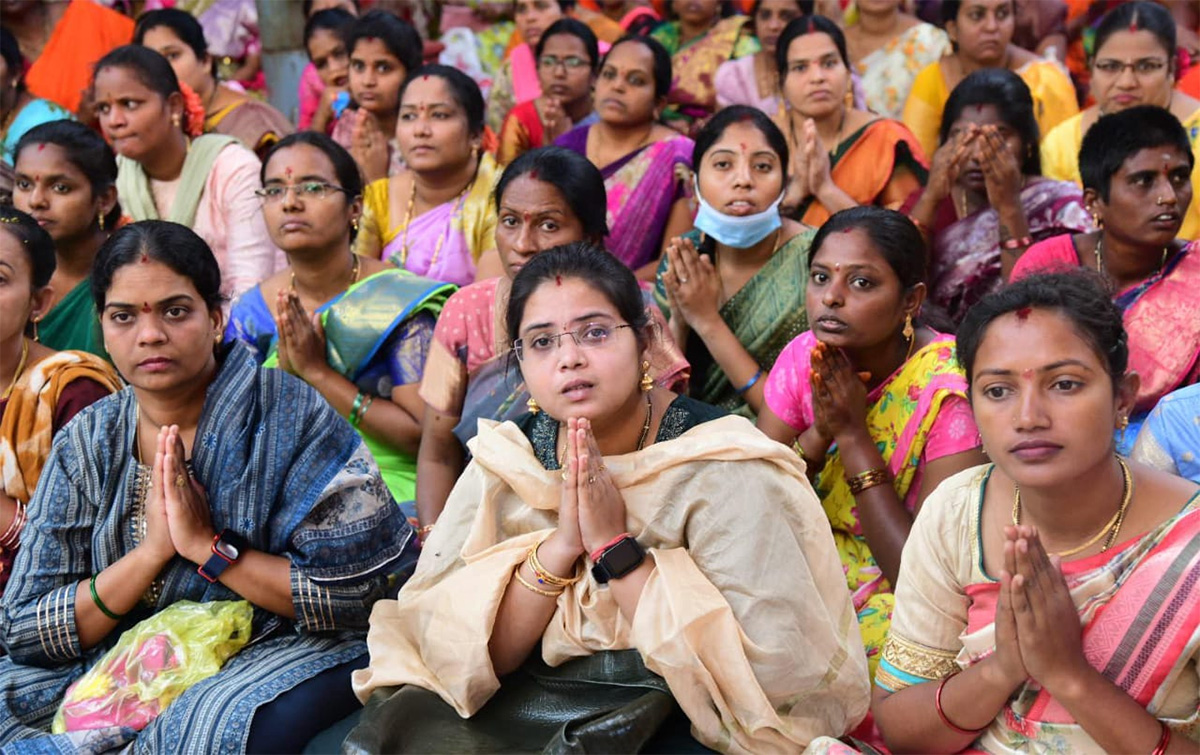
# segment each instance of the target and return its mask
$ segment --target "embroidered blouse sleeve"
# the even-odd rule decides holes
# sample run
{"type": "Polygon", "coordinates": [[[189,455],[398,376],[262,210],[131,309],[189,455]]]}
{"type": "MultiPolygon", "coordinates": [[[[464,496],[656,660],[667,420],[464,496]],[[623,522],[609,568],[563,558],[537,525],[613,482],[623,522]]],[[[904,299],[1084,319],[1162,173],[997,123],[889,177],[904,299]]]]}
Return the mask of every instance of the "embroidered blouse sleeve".
{"type": "Polygon", "coordinates": [[[321,493],[318,501],[300,524],[292,538],[288,557],[292,561],[291,588],[297,623],[309,633],[367,628],[371,608],[396,580],[401,581],[414,568],[419,553],[414,532],[389,493],[365,444],[361,444],[321,493]]]}
{"type": "Polygon", "coordinates": [[[15,662],[26,665],[51,666],[78,658],[82,654],[75,623],[75,595],[80,582],[92,575],[92,550],[97,510],[83,490],[77,464],[66,440],[75,436],[64,434],[55,443],[28,509],[29,521],[22,535],[22,546],[17,552],[13,574],[0,603],[0,638],[15,662]]]}

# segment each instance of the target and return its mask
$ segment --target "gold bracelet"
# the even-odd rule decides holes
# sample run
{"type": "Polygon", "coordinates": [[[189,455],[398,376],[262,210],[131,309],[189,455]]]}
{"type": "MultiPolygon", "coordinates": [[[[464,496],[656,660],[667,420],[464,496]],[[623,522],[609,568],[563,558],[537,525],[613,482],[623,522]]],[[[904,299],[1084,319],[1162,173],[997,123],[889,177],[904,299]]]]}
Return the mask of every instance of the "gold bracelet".
{"type": "Polygon", "coordinates": [[[890,475],[886,469],[880,468],[876,468],[867,470],[851,477],[847,477],[846,481],[851,491],[852,495],[857,495],[870,488],[883,484],[890,483],[891,479],[890,475]]]}
{"type": "Polygon", "coordinates": [[[798,435],[793,443],[792,448],[799,458],[807,463],[808,460],[801,444],[798,435]]]}
{"type": "Polygon", "coordinates": [[[419,527],[416,531],[419,539],[425,540],[434,528],[434,523],[430,523],[430,524],[419,527]]]}
{"type": "Polygon", "coordinates": [[[520,565],[518,565],[513,574],[516,580],[524,587],[533,592],[545,597],[555,598],[563,594],[563,590],[554,592],[543,590],[530,583],[519,574],[520,565]]]}
{"type": "Polygon", "coordinates": [[[579,581],[581,577],[566,578],[558,576],[550,572],[542,565],[537,556],[537,550],[547,538],[543,538],[530,548],[527,555],[527,563],[539,583],[554,588],[564,588],[579,581]]]}

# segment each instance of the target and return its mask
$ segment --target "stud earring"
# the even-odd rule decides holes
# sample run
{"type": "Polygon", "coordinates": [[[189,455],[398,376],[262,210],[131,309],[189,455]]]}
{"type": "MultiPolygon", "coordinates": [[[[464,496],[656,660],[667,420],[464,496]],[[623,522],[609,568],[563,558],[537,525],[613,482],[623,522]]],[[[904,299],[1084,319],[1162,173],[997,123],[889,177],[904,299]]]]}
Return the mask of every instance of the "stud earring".
{"type": "Polygon", "coordinates": [[[540,407],[535,399],[531,396],[526,403],[528,411],[532,414],[536,415],[541,411],[540,407]]]}
{"type": "Polygon", "coordinates": [[[639,383],[642,393],[648,392],[654,388],[654,378],[649,374],[650,363],[647,361],[642,361],[642,367],[643,373],[639,383]]]}

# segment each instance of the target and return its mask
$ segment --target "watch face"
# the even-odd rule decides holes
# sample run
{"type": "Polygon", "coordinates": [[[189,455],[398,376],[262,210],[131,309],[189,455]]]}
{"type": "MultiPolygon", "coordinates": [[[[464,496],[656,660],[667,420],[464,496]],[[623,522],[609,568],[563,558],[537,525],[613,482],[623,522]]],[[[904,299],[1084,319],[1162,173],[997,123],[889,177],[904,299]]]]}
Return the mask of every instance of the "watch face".
{"type": "Polygon", "coordinates": [[[605,552],[602,557],[606,570],[615,575],[622,575],[635,568],[644,560],[644,554],[633,538],[626,538],[605,552]]]}
{"type": "Polygon", "coordinates": [[[237,546],[223,540],[219,540],[213,547],[215,551],[226,558],[231,561],[235,561],[239,558],[240,552],[237,546]]]}

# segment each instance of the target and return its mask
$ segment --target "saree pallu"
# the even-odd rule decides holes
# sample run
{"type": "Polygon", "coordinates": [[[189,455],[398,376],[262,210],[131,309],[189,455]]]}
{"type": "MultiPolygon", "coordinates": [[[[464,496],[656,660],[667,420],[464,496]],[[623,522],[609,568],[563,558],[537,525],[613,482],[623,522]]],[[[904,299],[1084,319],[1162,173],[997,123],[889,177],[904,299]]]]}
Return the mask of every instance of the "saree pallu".
{"type": "MultiPolygon", "coordinates": [[[[450,285],[418,277],[404,271],[391,269],[379,272],[356,283],[317,310],[325,333],[327,362],[336,372],[352,382],[364,393],[385,400],[391,400],[391,390],[397,386],[391,363],[397,360],[407,365],[409,383],[419,382],[426,351],[422,334],[407,326],[422,312],[435,320],[454,288],[450,285]],[[415,339],[417,346],[409,346],[409,339],[415,339]]],[[[278,334],[270,310],[262,299],[261,288],[257,287],[235,302],[226,332],[226,340],[240,340],[253,348],[265,368],[278,367],[278,334]]],[[[381,475],[397,501],[411,501],[415,494],[416,458],[378,440],[359,428],[359,433],[379,465],[381,475]]]]}
{"type": "MultiPolygon", "coordinates": [[[[768,374],[785,345],[808,328],[805,298],[808,270],[807,257],[815,230],[805,230],[790,239],[777,250],[760,270],[720,307],[720,315],[764,372],[768,374]]],[[[728,377],[695,334],[691,332],[684,351],[693,370],[691,397],[752,419],[753,413],[745,399],[730,382],[728,377]]],[[[654,296],[658,307],[669,317],[671,308],[661,277],[668,267],[665,255],[659,265],[654,296]]],[[[695,229],[684,235],[699,248],[703,242],[703,234],[695,229]]]]}
{"type": "Polygon", "coordinates": [[[38,323],[38,334],[40,342],[53,350],[79,350],[107,358],[100,332],[99,320],[91,293],[89,277],[80,282],[49,311],[38,323]]]}
{"type": "Polygon", "coordinates": [[[216,133],[235,137],[246,147],[255,152],[261,160],[274,144],[295,130],[291,123],[278,111],[265,103],[250,99],[246,99],[234,103],[214,113],[207,115],[204,122],[205,133],[216,133]]]}
{"type": "MultiPolygon", "coordinates": [[[[1054,127],[1079,112],[1074,86],[1062,65],[1054,61],[1034,60],[1014,71],[1029,87],[1034,103],[1035,113],[1040,135],[1049,134],[1054,127]]],[[[918,140],[926,155],[932,155],[937,149],[943,110],[950,94],[939,61],[926,66],[917,76],[904,105],[902,119],[918,140]]]]}
{"type": "MultiPolygon", "coordinates": [[[[1043,138],[1040,150],[1044,176],[1060,180],[1071,181],[1081,186],[1078,158],[1083,136],[1082,129],[1082,113],[1060,123],[1043,138]]],[[[1178,238],[1193,240],[1200,238],[1200,170],[1193,170],[1191,177],[1193,199],[1186,213],[1178,238]]],[[[1188,136],[1195,162],[1200,165],[1200,109],[1181,122],[1188,136]]]]}
{"type": "Polygon", "coordinates": [[[53,28],[42,52],[29,68],[25,76],[25,82],[32,95],[52,101],[73,113],[80,109],[82,94],[92,84],[94,64],[112,49],[132,42],[135,24],[133,19],[98,3],[87,0],[71,0],[64,14],[53,28]]]}
{"type": "Polygon", "coordinates": [[[496,154],[496,160],[501,165],[507,165],[526,151],[543,145],[545,140],[543,125],[534,99],[522,103],[513,108],[504,119],[499,136],[499,144],[496,154]]]}
{"type": "MultiPolygon", "coordinates": [[[[955,397],[966,402],[967,382],[956,357],[954,338],[949,336],[941,336],[913,354],[897,371],[868,395],[867,429],[879,449],[899,499],[911,513],[915,508],[928,451],[936,444],[942,456],[978,446],[974,423],[938,424],[943,433],[953,433],[952,437],[939,437],[935,425],[948,399],[955,397]]],[[[888,629],[893,602],[892,587],[886,580],[871,553],[861,527],[856,502],[845,479],[845,470],[835,445],[826,456],[826,463],[813,482],[832,530],[859,622],[872,675],[888,629]]],[[[766,401],[773,411],[792,425],[796,411],[786,411],[781,404],[780,380],[800,383],[792,388],[806,399],[800,413],[812,421],[811,389],[808,383],[811,351],[818,341],[810,330],[787,347],[797,352],[779,360],[788,367],[768,379],[766,401]]]]}
{"type": "MultiPolygon", "coordinates": [[[[663,245],[666,225],[675,201],[690,196],[693,141],[685,136],[676,136],[649,145],[629,154],[602,169],[607,195],[607,219],[609,234],[605,240],[606,248],[634,271],[659,258],[663,245]]],[[[556,140],[556,144],[573,150],[586,157],[587,136],[591,125],[577,127],[556,140]]]]}
{"type": "MultiPolygon", "coordinates": [[[[946,311],[955,323],[960,323],[969,309],[986,295],[999,289],[1003,283],[1001,276],[1000,219],[997,211],[989,206],[959,220],[952,199],[948,198],[940,203],[935,217],[931,266],[931,300],[946,311]]],[[[1083,204],[1082,194],[1077,186],[1068,182],[1050,180],[1035,176],[1028,179],[1018,198],[1025,215],[1030,236],[1038,241],[1054,236],[1093,230],[1092,220],[1083,204]]],[[[914,195],[909,204],[915,204],[920,195],[914,195]]]]}
{"type": "MultiPolygon", "coordinates": [[[[259,369],[247,347],[233,342],[219,353],[217,370],[206,390],[191,460],[192,475],[205,489],[215,531],[231,528],[245,537],[253,549],[286,558],[295,619],[286,619],[256,607],[251,642],[215,675],[189,688],[141,732],[113,728],[51,737],[46,734],[63,692],[134,624],[180,600],[202,602],[240,599],[228,586],[203,579],[191,562],[176,557],[159,573],[157,597],[147,596],[97,645],[84,651],[78,637],[74,604],[81,584],[139,546],[151,470],[135,459],[137,404],[132,388],[99,401],[60,431],[29,508],[30,515],[10,583],[0,604],[0,626],[9,655],[0,660],[0,745],[7,753],[76,751],[86,736],[95,750],[120,749],[136,737],[137,750],[148,752],[242,752],[257,709],[320,673],[361,657],[370,606],[413,566],[415,535],[383,484],[374,461],[359,437],[313,388],[280,371],[259,369]]],[[[323,718],[322,709],[300,709],[294,715],[323,718]]]]}
{"type": "MultiPolygon", "coordinates": [[[[555,599],[555,608],[535,652],[547,666],[565,668],[579,658],[632,649],[661,680],[691,721],[693,735],[707,747],[732,753],[796,752],[818,735],[842,736],[866,714],[868,681],[855,620],[829,532],[799,460],[789,449],[766,438],[742,417],[711,418],[718,410],[680,396],[665,409],[656,442],[641,451],[604,459],[625,502],[628,528],[647,549],[654,564],[632,621],[623,617],[610,589],[601,589],[581,562],[575,567],[580,580],[555,599]],[[729,500],[739,501],[738,516],[730,516],[729,500]]],[[[354,689],[363,701],[376,691],[407,684],[435,693],[462,718],[474,717],[486,705],[506,702],[508,678],[497,678],[487,649],[501,600],[528,549],[556,527],[562,484],[555,454],[558,424],[541,414],[528,433],[514,423],[484,423],[470,447],[474,457],[454,489],[422,553],[416,574],[395,601],[379,601],[371,616],[369,668],[354,674],[354,689]]],[[[535,709],[543,720],[566,722],[570,713],[548,705],[535,709]]],[[[598,684],[616,682],[615,665],[599,673],[598,684]]],[[[609,743],[598,751],[623,751],[609,743]]]]}
{"type": "Polygon", "coordinates": [[[475,178],[459,197],[436,207],[411,220],[406,229],[401,218],[395,226],[391,226],[388,179],[372,182],[365,197],[364,227],[370,225],[377,238],[385,240],[380,258],[417,275],[461,286],[474,282],[477,262],[484,252],[495,248],[495,231],[497,219],[492,193],[501,171],[493,157],[485,152],[480,155],[475,178]]]}
{"type": "MultiPolygon", "coordinates": [[[[924,186],[928,176],[928,164],[924,152],[911,132],[899,121],[881,118],[869,123],[843,140],[830,156],[830,175],[835,184],[861,205],[876,205],[892,209],[898,209],[912,193],[924,186]]],[[[805,224],[819,228],[832,214],[813,195],[801,202],[793,216],[805,224]]],[[[776,122],[786,136],[792,153],[801,148],[797,137],[803,120],[798,113],[781,107],[776,116],[776,122]]]]}
{"type": "Polygon", "coordinates": [[[887,118],[898,119],[902,116],[905,104],[916,77],[924,67],[937,61],[952,48],[946,32],[931,24],[918,23],[895,37],[879,49],[862,58],[853,68],[860,76],[866,100],[866,108],[887,118]]]}
{"type": "MultiPolygon", "coordinates": [[[[464,447],[476,435],[479,419],[505,421],[526,413],[529,396],[517,360],[512,356],[504,319],[511,283],[507,276],[476,282],[454,293],[446,303],[438,320],[421,384],[420,397],[432,408],[442,414],[460,417],[454,433],[464,447]]],[[[659,386],[673,390],[687,384],[689,365],[670,336],[661,312],[643,291],[652,324],[652,338],[644,356],[650,363],[649,371],[659,386]]]]}
{"type": "MultiPolygon", "coordinates": [[[[1200,320],[1196,318],[1197,292],[1200,288],[1200,241],[1193,241],[1166,261],[1162,269],[1141,283],[1114,295],[1114,301],[1121,311],[1129,345],[1129,368],[1136,371],[1141,378],[1134,409],[1124,433],[1118,434],[1118,451],[1127,456],[1146,416],[1163,396],[1180,387],[1200,382],[1200,320]]],[[[1046,240],[1029,248],[1015,266],[1011,277],[1014,281],[1036,273],[1068,270],[1081,266],[1081,260],[1070,234],[1046,240]]]]}
{"type": "MultiPolygon", "coordinates": [[[[1196,679],[1200,632],[1200,498],[1195,496],[1180,513],[1146,533],[1103,553],[1063,563],[1062,570],[1082,624],[1082,649],[1088,663],[1181,737],[1196,741],[1200,735],[1200,699],[1196,679]]],[[[995,616],[1000,584],[983,571],[979,521],[985,489],[993,467],[988,465],[964,471],[946,480],[927,500],[904,549],[893,624],[875,684],[892,692],[917,684],[940,680],[993,654],[995,647],[995,616]]],[[[968,751],[996,753],[1041,752],[1101,752],[1101,748],[1046,691],[1031,679],[1021,686],[968,751]]]]}
{"type": "Polygon", "coordinates": [[[663,44],[672,55],[672,82],[668,97],[668,105],[663,114],[665,123],[679,122],[687,128],[680,128],[693,137],[717,108],[716,75],[719,66],[729,60],[753,55],[760,49],[757,40],[744,29],[749,17],[738,15],[723,19],[714,24],[709,31],[686,44],[680,42],[680,22],[669,22],[658,27],[650,35],[663,44]]]}

